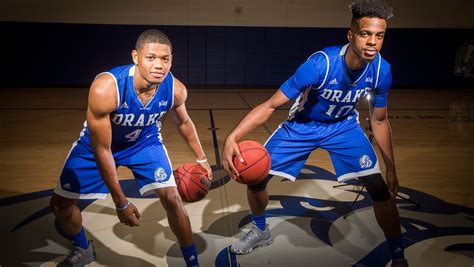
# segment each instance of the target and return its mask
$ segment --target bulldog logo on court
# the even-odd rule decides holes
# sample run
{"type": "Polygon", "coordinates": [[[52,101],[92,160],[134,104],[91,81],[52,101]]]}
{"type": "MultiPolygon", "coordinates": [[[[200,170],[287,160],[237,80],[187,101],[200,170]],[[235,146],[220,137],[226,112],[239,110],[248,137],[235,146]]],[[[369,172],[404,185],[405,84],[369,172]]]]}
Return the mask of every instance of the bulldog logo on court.
{"type": "MultiPolygon", "coordinates": [[[[274,242],[271,246],[257,249],[250,254],[239,256],[229,253],[228,247],[242,235],[251,224],[252,219],[244,197],[246,187],[232,182],[230,178],[226,176],[219,180],[219,171],[214,171],[212,188],[205,200],[185,205],[195,223],[193,238],[198,247],[201,266],[219,267],[272,266],[387,266],[390,261],[390,256],[386,249],[387,243],[377,224],[372,208],[372,202],[366,191],[361,191],[361,195],[355,200],[358,190],[350,184],[338,189],[335,174],[321,168],[305,165],[296,182],[285,181],[276,176],[268,184],[270,200],[266,213],[274,242]],[[225,202],[220,202],[220,198],[225,198],[225,202]]],[[[140,227],[131,229],[118,222],[113,201],[109,198],[101,200],[79,200],[78,205],[83,212],[83,223],[89,238],[94,240],[98,256],[96,265],[121,266],[183,266],[183,261],[179,244],[172,236],[166,215],[155,194],[143,198],[138,191],[134,179],[119,180],[124,193],[137,207],[144,218],[140,227]]],[[[412,266],[472,266],[474,247],[474,209],[450,203],[420,191],[401,187],[400,195],[419,203],[418,207],[402,198],[397,199],[404,236],[405,254],[412,266]]],[[[0,222],[3,236],[5,256],[0,259],[2,266],[49,266],[63,258],[71,244],[54,229],[54,218],[48,205],[52,190],[37,192],[0,199],[0,213],[9,215],[8,219],[0,222]]],[[[166,173],[157,168],[157,177],[164,177],[166,173]]]]}

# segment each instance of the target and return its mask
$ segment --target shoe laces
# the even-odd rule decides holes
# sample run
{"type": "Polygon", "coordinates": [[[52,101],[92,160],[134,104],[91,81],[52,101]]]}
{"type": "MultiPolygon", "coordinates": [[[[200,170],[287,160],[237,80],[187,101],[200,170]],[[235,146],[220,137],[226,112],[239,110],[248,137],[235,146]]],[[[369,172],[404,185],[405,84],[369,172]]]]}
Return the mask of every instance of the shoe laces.
{"type": "Polygon", "coordinates": [[[257,233],[255,229],[252,229],[246,233],[243,238],[243,240],[251,240],[257,238],[257,233]]]}
{"type": "Polygon", "coordinates": [[[83,254],[83,250],[82,249],[78,247],[73,247],[75,248],[70,251],[65,259],[65,261],[69,262],[73,262],[80,258],[83,254]]]}

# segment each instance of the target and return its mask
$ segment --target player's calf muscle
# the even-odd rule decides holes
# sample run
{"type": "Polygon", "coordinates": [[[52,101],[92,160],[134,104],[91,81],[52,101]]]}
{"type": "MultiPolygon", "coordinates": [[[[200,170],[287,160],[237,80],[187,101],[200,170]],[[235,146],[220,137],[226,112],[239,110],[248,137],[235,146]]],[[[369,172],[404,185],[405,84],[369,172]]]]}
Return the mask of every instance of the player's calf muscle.
{"type": "Polygon", "coordinates": [[[360,177],[358,178],[361,183],[365,186],[371,198],[374,202],[381,202],[389,200],[391,197],[388,187],[385,182],[380,173],[375,173],[377,174],[373,174],[366,176],[360,177]]]}

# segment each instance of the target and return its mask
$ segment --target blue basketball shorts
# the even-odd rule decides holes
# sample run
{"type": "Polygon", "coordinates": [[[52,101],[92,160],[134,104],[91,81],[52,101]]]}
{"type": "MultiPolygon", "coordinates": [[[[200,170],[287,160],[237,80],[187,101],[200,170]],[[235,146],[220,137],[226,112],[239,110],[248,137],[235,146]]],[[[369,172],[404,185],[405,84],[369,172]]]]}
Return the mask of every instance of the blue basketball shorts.
{"type": "Polygon", "coordinates": [[[294,181],[299,174],[310,154],[316,149],[321,148],[329,152],[336,174],[338,181],[343,182],[359,177],[381,172],[380,170],[376,154],[371,144],[359,124],[357,116],[351,116],[342,121],[333,123],[324,123],[313,121],[306,122],[286,121],[280,125],[274,133],[270,136],[265,145],[272,159],[272,163],[270,174],[280,176],[294,181]]]}
{"type": "MultiPolygon", "coordinates": [[[[99,172],[91,147],[78,142],[75,142],[66,160],[58,183],[54,191],[57,194],[67,198],[76,199],[104,199],[109,192],[99,172]]],[[[165,187],[176,186],[171,164],[166,149],[163,144],[146,146],[136,149],[132,152],[128,151],[124,151],[113,153],[116,167],[124,166],[130,169],[134,176],[139,191],[142,196],[150,194],[156,189],[165,187]]]]}

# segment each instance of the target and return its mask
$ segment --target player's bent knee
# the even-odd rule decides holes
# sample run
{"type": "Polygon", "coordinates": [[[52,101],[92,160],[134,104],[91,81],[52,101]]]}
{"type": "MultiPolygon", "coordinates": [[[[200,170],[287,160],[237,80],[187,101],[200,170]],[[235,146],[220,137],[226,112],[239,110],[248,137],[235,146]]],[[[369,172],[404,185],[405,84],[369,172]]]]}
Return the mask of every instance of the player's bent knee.
{"type": "Polygon", "coordinates": [[[260,183],[256,184],[247,185],[248,190],[252,191],[253,192],[257,192],[265,190],[269,181],[273,176],[274,175],[269,175],[267,178],[260,183]]]}
{"type": "Polygon", "coordinates": [[[67,214],[71,213],[74,208],[77,201],[77,200],[73,199],[65,198],[54,193],[53,194],[52,198],[51,196],[50,205],[52,212],[57,216],[59,216],[63,214],[67,214]]]}
{"type": "Polygon", "coordinates": [[[375,173],[377,174],[373,174],[366,176],[360,177],[358,178],[361,183],[365,186],[373,202],[381,202],[389,200],[391,197],[388,187],[385,182],[381,174],[379,173],[375,173]]]}
{"type": "Polygon", "coordinates": [[[176,191],[174,187],[168,187],[160,189],[159,190],[160,193],[158,193],[160,200],[160,201],[164,207],[166,209],[170,211],[175,211],[179,209],[179,208],[183,206],[182,201],[177,190],[176,191]]]}

